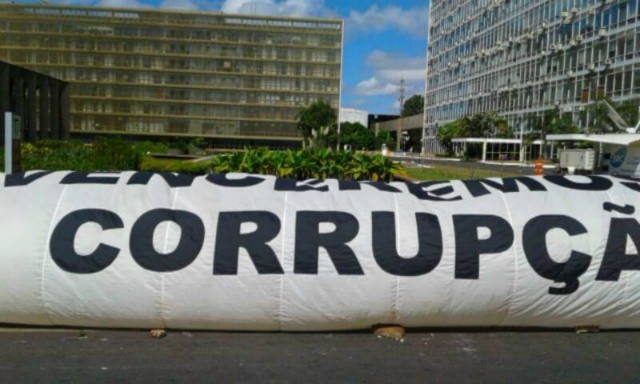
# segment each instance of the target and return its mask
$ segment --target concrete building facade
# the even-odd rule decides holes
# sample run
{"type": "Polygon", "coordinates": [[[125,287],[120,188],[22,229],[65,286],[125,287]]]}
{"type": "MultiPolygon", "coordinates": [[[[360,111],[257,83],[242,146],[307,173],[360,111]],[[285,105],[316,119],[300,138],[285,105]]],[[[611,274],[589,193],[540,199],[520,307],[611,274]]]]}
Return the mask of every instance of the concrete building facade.
{"type": "Polygon", "coordinates": [[[165,10],[118,9],[72,6],[22,4],[0,4],[0,59],[70,82],[71,124],[72,135],[81,137],[99,134],[116,134],[144,137],[205,137],[224,147],[241,147],[249,145],[268,145],[274,147],[300,146],[302,139],[296,127],[296,118],[300,109],[318,100],[325,100],[338,110],[340,102],[343,32],[343,20],[252,16],[165,10]]]}
{"type": "Polygon", "coordinates": [[[20,119],[22,131],[22,140],[26,142],[32,142],[49,139],[64,140],[69,137],[70,124],[69,103],[69,86],[66,82],[32,71],[5,63],[0,61],[0,117],[0,144],[4,144],[4,132],[5,126],[4,113],[9,112],[20,119]]]}
{"type": "Polygon", "coordinates": [[[464,116],[480,112],[496,111],[507,119],[518,137],[531,129],[534,117],[542,115],[546,110],[557,108],[563,113],[569,113],[580,128],[587,128],[594,120],[586,106],[605,96],[620,101],[640,96],[640,0],[471,0],[467,1],[431,0],[426,97],[425,104],[425,147],[427,152],[435,153],[443,151],[436,140],[438,127],[464,116]]]}

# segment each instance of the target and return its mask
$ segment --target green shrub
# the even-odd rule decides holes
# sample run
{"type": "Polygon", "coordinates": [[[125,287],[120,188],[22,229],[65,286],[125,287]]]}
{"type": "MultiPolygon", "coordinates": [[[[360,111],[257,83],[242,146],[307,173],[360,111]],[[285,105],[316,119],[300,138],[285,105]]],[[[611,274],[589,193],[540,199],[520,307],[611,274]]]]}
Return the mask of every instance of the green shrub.
{"type": "Polygon", "coordinates": [[[368,155],[363,153],[345,152],[336,152],[326,149],[321,149],[313,151],[270,151],[264,148],[252,150],[247,150],[229,155],[223,155],[214,157],[211,162],[212,170],[217,173],[226,173],[235,172],[272,175],[301,180],[314,178],[321,179],[334,178],[348,180],[392,181],[394,173],[402,171],[402,167],[398,164],[387,158],[380,155],[368,155]]]}
{"type": "Polygon", "coordinates": [[[201,175],[210,173],[211,165],[209,162],[194,162],[178,160],[159,159],[148,156],[143,156],[139,169],[140,171],[164,173],[182,173],[196,175],[201,175]]]}
{"type": "Polygon", "coordinates": [[[94,143],[88,144],[76,141],[60,141],[42,140],[33,144],[23,143],[21,149],[23,170],[46,170],[53,171],[68,170],[92,172],[99,171],[114,171],[137,170],[142,157],[148,153],[166,153],[168,149],[166,145],[148,142],[130,143],[118,138],[98,138],[94,143]]]}
{"type": "Polygon", "coordinates": [[[22,149],[22,166],[23,170],[42,170],[57,171],[64,170],[91,171],[97,169],[94,165],[90,149],[81,143],[72,141],[41,141],[36,144],[23,144],[22,149]]]}
{"type": "Polygon", "coordinates": [[[403,173],[403,167],[384,156],[349,152],[336,152],[329,150],[303,151],[271,151],[265,148],[259,148],[226,155],[214,156],[210,162],[194,162],[175,160],[156,159],[151,157],[144,157],[139,170],[146,171],[196,174],[215,173],[244,173],[268,175],[299,180],[335,178],[345,180],[352,180],[391,181],[396,173],[403,173]]]}
{"type": "Polygon", "coordinates": [[[157,143],[145,141],[146,142],[142,142],[132,143],[134,151],[142,155],[153,154],[165,154],[170,150],[167,144],[161,143],[157,143]]]}
{"type": "Polygon", "coordinates": [[[269,175],[300,180],[333,178],[347,180],[391,181],[396,173],[402,172],[403,168],[398,164],[383,156],[351,152],[337,152],[327,149],[318,149],[310,151],[271,151],[265,148],[251,149],[227,155],[214,156],[210,161],[197,162],[177,160],[158,159],[147,155],[149,153],[161,153],[167,151],[167,147],[161,144],[147,143],[132,144],[118,138],[97,139],[90,145],[75,141],[40,141],[34,144],[22,144],[23,170],[47,170],[52,171],[69,170],[89,172],[139,170],[143,171],[181,173],[200,175],[210,173],[245,173],[269,175]]]}
{"type": "Polygon", "coordinates": [[[138,153],[132,145],[119,138],[100,138],[93,143],[90,153],[91,164],[93,168],[102,171],[108,171],[131,170],[136,169],[141,159],[141,153],[138,153]]]}

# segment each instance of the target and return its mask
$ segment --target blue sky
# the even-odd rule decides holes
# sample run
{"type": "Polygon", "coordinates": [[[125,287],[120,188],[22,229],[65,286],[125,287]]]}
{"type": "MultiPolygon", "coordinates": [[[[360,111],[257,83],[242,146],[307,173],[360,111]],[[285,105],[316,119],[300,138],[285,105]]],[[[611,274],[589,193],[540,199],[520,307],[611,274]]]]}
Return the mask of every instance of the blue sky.
{"type": "Polygon", "coordinates": [[[345,18],[347,25],[347,35],[345,43],[343,106],[367,109],[372,113],[398,113],[398,91],[400,79],[406,79],[408,95],[423,93],[426,50],[427,20],[427,0],[379,1],[354,0],[348,1],[328,0],[327,5],[334,2],[341,17],[345,18]]]}
{"type": "Polygon", "coordinates": [[[428,0],[236,0],[58,0],[53,2],[72,4],[91,4],[109,6],[133,6],[185,9],[191,10],[224,11],[228,13],[254,13],[278,15],[336,17],[346,19],[346,32],[343,79],[344,83],[342,106],[369,110],[372,113],[398,113],[398,89],[401,78],[405,78],[408,95],[423,93],[426,49],[427,21],[427,10],[428,0]]]}

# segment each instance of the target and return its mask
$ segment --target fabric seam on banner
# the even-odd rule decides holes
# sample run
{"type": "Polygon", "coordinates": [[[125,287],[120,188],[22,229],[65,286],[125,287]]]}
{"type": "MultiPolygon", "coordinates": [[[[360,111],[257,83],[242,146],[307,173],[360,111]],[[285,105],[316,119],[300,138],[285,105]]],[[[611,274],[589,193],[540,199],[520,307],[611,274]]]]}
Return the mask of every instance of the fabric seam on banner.
{"type": "MultiPolygon", "coordinates": [[[[619,308],[622,308],[618,311],[624,312],[624,300],[628,300],[626,301],[629,302],[628,297],[629,274],[627,270],[627,273],[623,273],[624,275],[623,298],[622,303],[619,308]]],[[[613,204],[615,201],[608,191],[605,191],[605,193],[613,204]]],[[[621,218],[621,214],[616,211],[614,213],[617,218],[621,218]]],[[[603,238],[606,239],[612,234],[608,233],[608,235],[603,238]]],[[[609,324],[611,321],[611,317],[609,317],[609,324]]],[[[605,250],[607,245],[605,244],[605,250]]],[[[604,257],[601,263],[604,261],[604,257]]],[[[626,247],[626,241],[625,244],[626,247]]],[[[626,253],[626,248],[625,251],[626,253]]]]}
{"type": "Polygon", "coordinates": [[[51,317],[45,297],[45,277],[47,257],[48,252],[50,252],[48,245],[51,241],[51,238],[53,233],[55,220],[56,219],[64,196],[68,186],[65,185],[61,193],[52,216],[48,232],[47,241],[44,250],[41,267],[41,294],[42,306],[47,319],[51,325],[55,325],[51,317]]]}
{"type": "MultiPolygon", "coordinates": [[[[500,324],[503,325],[511,320],[511,314],[517,289],[518,275],[518,241],[521,240],[516,238],[513,245],[514,251],[514,266],[515,270],[514,274],[514,278],[512,286],[512,290],[509,301],[509,307],[505,316],[501,321],[500,324]]],[[[511,209],[506,199],[505,193],[501,191],[500,194],[504,204],[509,220],[511,226],[515,231],[515,227],[511,212],[511,209]]]]}
{"type": "MultiPolygon", "coordinates": [[[[396,249],[399,255],[403,254],[401,248],[400,250],[401,241],[399,240],[402,232],[400,226],[401,223],[400,218],[400,214],[398,206],[397,198],[395,194],[393,194],[394,204],[395,208],[396,232],[396,236],[395,240],[396,244],[396,249]]],[[[395,289],[394,300],[392,304],[392,323],[396,324],[400,317],[398,313],[400,293],[400,277],[396,275],[396,282],[395,289]]]]}
{"type": "MultiPolygon", "coordinates": [[[[284,269],[286,267],[286,236],[287,211],[288,205],[288,200],[289,192],[285,192],[284,197],[284,205],[282,221],[282,252],[281,263],[284,269]]],[[[285,274],[281,274],[280,277],[279,303],[278,306],[278,327],[279,331],[282,331],[283,306],[284,284],[285,274]]]]}
{"type": "MultiPolygon", "coordinates": [[[[164,302],[165,280],[166,272],[161,274],[161,281],[160,304],[160,315],[162,324],[164,329],[166,329],[165,310],[164,302]]],[[[165,241],[163,250],[163,254],[167,254],[168,242],[169,238],[170,226],[168,224],[165,233],[165,241]]],[[[180,188],[176,188],[175,193],[171,207],[171,210],[174,211],[179,194],[180,188]]],[[[186,235],[181,233],[181,237],[182,236],[186,235]]]]}

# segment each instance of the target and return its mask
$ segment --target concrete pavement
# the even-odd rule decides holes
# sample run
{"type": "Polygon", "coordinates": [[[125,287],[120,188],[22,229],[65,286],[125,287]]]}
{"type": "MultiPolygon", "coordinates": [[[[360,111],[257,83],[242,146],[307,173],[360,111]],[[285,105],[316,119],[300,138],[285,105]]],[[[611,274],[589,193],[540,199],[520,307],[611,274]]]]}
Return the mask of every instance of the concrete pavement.
{"type": "Polygon", "coordinates": [[[404,343],[378,338],[368,333],[287,334],[170,332],[165,339],[151,339],[148,332],[110,331],[89,331],[84,335],[76,331],[64,332],[25,332],[13,331],[0,333],[0,382],[7,382],[166,382],[316,383],[349,382],[383,383],[414,382],[445,383],[627,383],[640,382],[640,333],[618,332],[578,335],[572,332],[413,332],[408,334],[404,343]]]}

